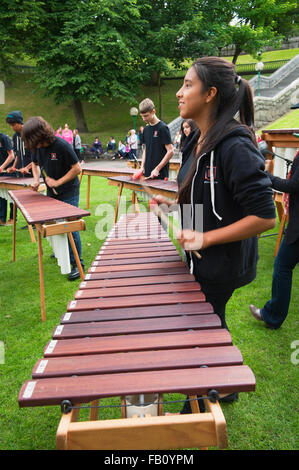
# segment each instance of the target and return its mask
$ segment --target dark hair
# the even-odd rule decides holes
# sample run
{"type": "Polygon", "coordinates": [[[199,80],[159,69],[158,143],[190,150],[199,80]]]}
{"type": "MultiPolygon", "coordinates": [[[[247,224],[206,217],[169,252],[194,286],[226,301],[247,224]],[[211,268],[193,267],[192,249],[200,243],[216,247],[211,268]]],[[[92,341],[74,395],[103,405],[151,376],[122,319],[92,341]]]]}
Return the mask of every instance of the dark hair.
{"type": "Polygon", "coordinates": [[[191,130],[190,132],[191,132],[196,129],[197,129],[197,125],[194,120],[190,119],[183,119],[181,125],[180,129],[181,137],[179,147],[180,150],[183,146],[184,142],[185,141],[187,137],[184,132],[183,125],[184,123],[188,123],[189,126],[191,130]]]}
{"type": "Polygon", "coordinates": [[[42,144],[49,145],[53,143],[55,139],[54,131],[50,124],[40,116],[36,116],[28,119],[28,121],[23,125],[22,132],[22,138],[25,144],[25,146],[31,150],[37,148],[38,145],[42,144]]]}
{"type": "Polygon", "coordinates": [[[179,191],[179,202],[189,202],[191,181],[195,172],[197,160],[199,156],[211,150],[230,132],[235,128],[244,127],[249,130],[253,142],[257,146],[254,128],[254,108],[252,90],[248,82],[237,75],[234,65],[226,60],[218,57],[202,57],[194,62],[192,66],[196,72],[198,77],[202,84],[202,91],[206,92],[212,87],[217,88],[216,101],[216,105],[214,111],[214,115],[210,117],[213,124],[209,129],[204,138],[201,145],[200,154],[194,156],[194,161],[179,191]],[[239,121],[235,120],[238,112],[239,121]]]}

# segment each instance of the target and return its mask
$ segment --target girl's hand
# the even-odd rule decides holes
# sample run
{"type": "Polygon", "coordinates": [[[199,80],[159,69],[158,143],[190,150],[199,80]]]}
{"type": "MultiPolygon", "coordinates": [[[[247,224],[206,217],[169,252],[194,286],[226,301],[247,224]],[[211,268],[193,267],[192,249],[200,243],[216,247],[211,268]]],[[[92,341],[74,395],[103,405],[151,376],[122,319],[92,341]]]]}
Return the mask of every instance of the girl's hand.
{"type": "Polygon", "coordinates": [[[177,236],[178,242],[185,251],[194,251],[199,250],[205,248],[204,243],[204,235],[203,233],[188,229],[187,229],[180,231],[177,236]]]}

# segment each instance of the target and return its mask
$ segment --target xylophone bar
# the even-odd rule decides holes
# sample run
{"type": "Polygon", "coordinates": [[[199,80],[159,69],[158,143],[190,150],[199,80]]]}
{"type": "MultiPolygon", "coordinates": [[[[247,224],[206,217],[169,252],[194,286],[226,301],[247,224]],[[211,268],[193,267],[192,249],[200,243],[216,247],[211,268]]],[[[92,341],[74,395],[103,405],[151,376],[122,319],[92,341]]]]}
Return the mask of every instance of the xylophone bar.
{"type": "Polygon", "coordinates": [[[77,356],[75,362],[73,357],[57,357],[38,360],[33,369],[32,376],[33,379],[81,375],[106,374],[147,370],[162,370],[186,368],[194,368],[202,366],[215,367],[215,366],[242,365],[243,359],[239,350],[234,346],[228,346],[222,347],[220,346],[216,348],[197,348],[150,351],[128,352],[126,354],[120,353],[112,353],[108,355],[100,355],[77,356]]]}
{"type": "Polygon", "coordinates": [[[162,310],[160,305],[154,306],[137,307],[131,308],[103,309],[105,310],[98,309],[86,311],[70,312],[66,312],[61,318],[60,324],[80,323],[89,321],[92,322],[96,322],[137,318],[155,318],[171,316],[189,315],[208,314],[214,313],[211,304],[204,302],[198,303],[181,303],[173,305],[164,306],[162,310]]]}
{"type": "Polygon", "coordinates": [[[252,371],[246,366],[233,366],[198,368],[161,371],[157,370],[153,371],[94,375],[48,379],[30,381],[24,384],[20,393],[23,398],[19,403],[21,407],[25,406],[58,405],[67,397],[71,397],[72,403],[85,403],[100,398],[137,394],[166,393],[180,393],[188,395],[207,395],[210,390],[215,389],[220,392],[229,394],[238,391],[253,391],[255,383],[252,371]]]}

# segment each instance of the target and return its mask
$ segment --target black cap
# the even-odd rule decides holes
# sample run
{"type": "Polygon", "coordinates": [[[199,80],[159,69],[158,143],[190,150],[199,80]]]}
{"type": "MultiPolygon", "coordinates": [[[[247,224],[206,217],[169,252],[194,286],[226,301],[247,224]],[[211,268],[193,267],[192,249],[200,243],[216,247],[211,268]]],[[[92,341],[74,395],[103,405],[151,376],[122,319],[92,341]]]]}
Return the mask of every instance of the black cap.
{"type": "Polygon", "coordinates": [[[19,111],[13,111],[9,113],[8,114],[6,118],[6,122],[11,123],[18,123],[23,124],[23,116],[21,112],[19,111]]]}

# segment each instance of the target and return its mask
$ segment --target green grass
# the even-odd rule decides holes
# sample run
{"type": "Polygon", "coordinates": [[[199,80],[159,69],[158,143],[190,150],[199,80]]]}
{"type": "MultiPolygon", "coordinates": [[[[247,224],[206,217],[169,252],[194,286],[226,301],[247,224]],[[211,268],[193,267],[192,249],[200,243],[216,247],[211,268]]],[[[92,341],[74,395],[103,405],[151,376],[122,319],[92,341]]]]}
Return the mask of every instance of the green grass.
{"type": "MultiPolygon", "coordinates": [[[[43,351],[61,317],[65,313],[67,303],[73,299],[80,281],[69,282],[60,272],[55,260],[50,259],[51,250],[49,244],[43,239],[46,307],[46,322],[41,322],[37,246],[30,242],[28,230],[20,230],[24,223],[24,218],[18,212],[16,262],[12,263],[12,227],[1,227],[0,234],[1,257],[0,262],[1,283],[0,302],[1,340],[5,345],[5,363],[0,366],[0,426],[0,450],[55,449],[55,436],[61,414],[59,407],[19,408],[17,400],[19,391],[23,383],[31,377],[31,372],[36,361],[43,357],[43,351]]],[[[229,441],[229,449],[260,450],[298,449],[298,366],[291,363],[291,343],[298,339],[299,271],[297,266],[294,271],[292,298],[288,318],[278,331],[269,330],[251,317],[248,311],[248,304],[253,302],[261,306],[270,297],[273,262],[273,255],[276,237],[259,238],[260,257],[256,281],[236,291],[227,308],[227,318],[234,345],[241,350],[244,361],[254,372],[257,383],[256,392],[240,393],[239,401],[232,405],[221,405],[227,422],[229,441]]],[[[86,231],[81,233],[84,261],[89,268],[103,241],[96,237],[96,228],[101,218],[95,213],[100,203],[111,203],[111,221],[117,195],[117,188],[109,186],[105,178],[92,178],[90,216],[86,218],[86,231]]],[[[80,206],[86,208],[86,177],[82,178],[80,206]]],[[[119,410],[102,411],[104,419],[121,416],[119,410]]],[[[179,410],[181,405],[167,405],[169,411],[179,410]]],[[[178,395],[165,395],[168,399],[178,398],[178,395]]],[[[103,403],[116,403],[118,399],[108,400],[103,403]]],[[[131,192],[126,191],[128,198],[131,192]]]]}

